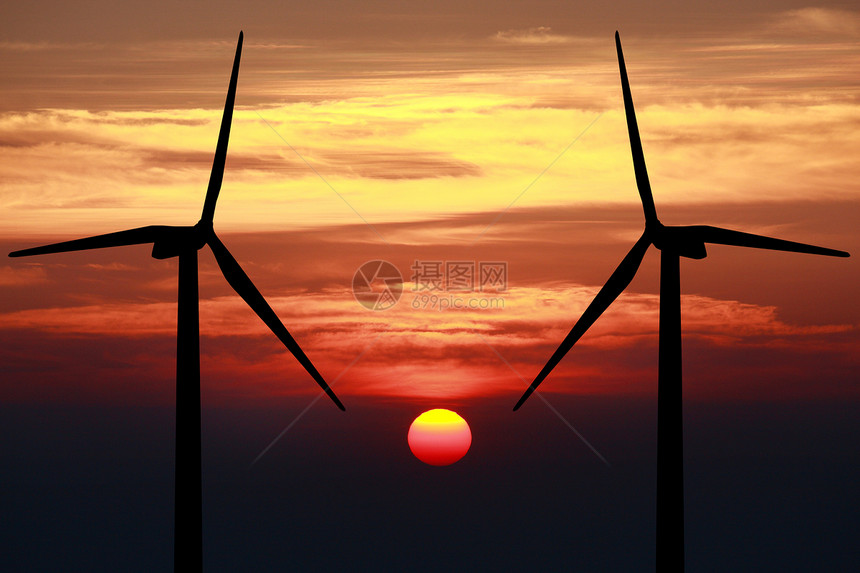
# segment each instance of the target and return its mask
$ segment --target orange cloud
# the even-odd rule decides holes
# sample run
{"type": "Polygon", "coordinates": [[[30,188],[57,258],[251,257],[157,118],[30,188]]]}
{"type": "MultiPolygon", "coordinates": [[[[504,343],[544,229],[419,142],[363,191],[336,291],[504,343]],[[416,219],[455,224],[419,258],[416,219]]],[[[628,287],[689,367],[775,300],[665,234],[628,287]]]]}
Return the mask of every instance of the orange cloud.
{"type": "MultiPolygon", "coordinates": [[[[402,300],[390,311],[373,312],[360,307],[347,289],[269,297],[269,302],[323,373],[332,379],[359,354],[363,356],[339,384],[345,393],[421,398],[486,396],[515,392],[523,383],[498,355],[511,363],[523,377],[533,376],[595,295],[598,287],[514,288],[503,294],[504,307],[491,310],[422,307],[415,302],[421,299],[407,282],[402,300]]],[[[297,366],[276,340],[237,296],[201,300],[201,336],[221,351],[203,358],[218,380],[236,380],[237,392],[247,378],[269,378],[287,368],[292,383],[279,382],[279,392],[311,390],[297,366]]],[[[685,336],[721,346],[763,347],[778,338],[786,348],[805,345],[808,338],[857,332],[853,325],[794,326],[779,319],[775,308],[696,296],[681,298],[685,336]]],[[[79,307],[24,310],[0,315],[0,331],[40,331],[65,336],[90,336],[139,339],[174,336],[176,304],[164,302],[141,304],[104,303],[79,307]]],[[[638,355],[640,347],[656,351],[659,298],[655,295],[624,293],[577,345],[567,362],[579,379],[573,386],[552,384],[555,390],[594,387],[614,368],[594,363],[594,353],[626,363],[628,351],[638,355]]],[[[570,373],[559,377],[569,380],[570,373]]]]}
{"type": "Polygon", "coordinates": [[[511,29],[497,32],[492,39],[502,42],[518,44],[556,44],[569,43],[573,41],[572,37],[552,33],[552,27],[541,26],[524,29],[511,29]]]}
{"type": "Polygon", "coordinates": [[[16,266],[17,267],[5,266],[0,267],[0,287],[19,286],[31,285],[45,282],[47,278],[44,268],[36,265],[33,265],[24,267],[16,266]]]}
{"type": "Polygon", "coordinates": [[[831,39],[835,36],[846,36],[854,39],[860,30],[860,12],[823,7],[809,7],[784,12],[778,15],[773,25],[774,32],[790,34],[795,37],[812,36],[825,34],[831,39]]]}

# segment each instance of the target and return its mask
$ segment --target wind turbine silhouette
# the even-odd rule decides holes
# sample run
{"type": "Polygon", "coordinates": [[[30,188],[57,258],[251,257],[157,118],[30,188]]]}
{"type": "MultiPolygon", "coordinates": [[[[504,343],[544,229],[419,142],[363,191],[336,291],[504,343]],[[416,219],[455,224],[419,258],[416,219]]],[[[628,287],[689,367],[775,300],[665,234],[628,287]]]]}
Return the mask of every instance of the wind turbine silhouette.
{"type": "Polygon", "coordinates": [[[631,282],[640,265],[649,246],[653,244],[661,253],[658,382],[657,539],[657,571],[684,570],[683,446],[682,431],[682,391],[679,257],[702,259],[707,256],[706,243],[842,257],[849,257],[847,252],[709,226],[664,226],[658,219],[650,187],[619,35],[617,31],[615,37],[627,123],[636,181],[645,216],[645,230],[514,407],[516,412],[586,331],[631,282]]]}
{"type": "Polygon", "coordinates": [[[153,243],[152,256],[157,259],[178,258],[178,304],[176,392],[175,507],[175,532],[174,555],[175,571],[202,571],[201,413],[200,396],[199,311],[197,251],[208,244],[226,280],[281,341],[341,410],[345,408],[238,263],[214,232],[213,217],[223,178],[244,33],[240,31],[212,169],[201,218],[194,226],[149,226],[11,252],[9,257],[19,257],[149,243],[153,243]]]}

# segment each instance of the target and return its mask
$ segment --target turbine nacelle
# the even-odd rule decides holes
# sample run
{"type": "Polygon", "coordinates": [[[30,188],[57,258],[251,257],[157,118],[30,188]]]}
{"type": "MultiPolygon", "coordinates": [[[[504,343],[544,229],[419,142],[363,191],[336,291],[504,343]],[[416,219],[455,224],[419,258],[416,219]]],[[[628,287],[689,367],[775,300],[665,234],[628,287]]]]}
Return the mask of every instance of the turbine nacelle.
{"type": "Polygon", "coordinates": [[[208,232],[201,227],[201,222],[194,226],[167,227],[153,243],[151,256],[156,259],[161,260],[177,257],[182,253],[192,249],[199,250],[207,243],[208,235],[211,231],[211,223],[208,232]]]}
{"type": "Polygon", "coordinates": [[[646,226],[649,237],[656,248],[660,250],[676,254],[682,257],[699,260],[708,256],[704,240],[694,227],[670,226],[665,226],[658,222],[655,226],[646,226]]]}

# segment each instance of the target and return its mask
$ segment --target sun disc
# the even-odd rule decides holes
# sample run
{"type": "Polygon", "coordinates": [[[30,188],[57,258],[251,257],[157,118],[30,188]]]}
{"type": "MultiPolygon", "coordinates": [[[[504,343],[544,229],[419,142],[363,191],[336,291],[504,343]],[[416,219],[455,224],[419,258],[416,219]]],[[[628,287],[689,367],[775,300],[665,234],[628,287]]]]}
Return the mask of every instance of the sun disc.
{"type": "Polygon", "coordinates": [[[416,418],[410,427],[407,438],[410,449],[419,460],[430,465],[441,466],[453,464],[462,458],[469,450],[472,438],[471,431],[466,421],[459,415],[451,410],[443,409],[433,409],[423,413],[416,418]]]}

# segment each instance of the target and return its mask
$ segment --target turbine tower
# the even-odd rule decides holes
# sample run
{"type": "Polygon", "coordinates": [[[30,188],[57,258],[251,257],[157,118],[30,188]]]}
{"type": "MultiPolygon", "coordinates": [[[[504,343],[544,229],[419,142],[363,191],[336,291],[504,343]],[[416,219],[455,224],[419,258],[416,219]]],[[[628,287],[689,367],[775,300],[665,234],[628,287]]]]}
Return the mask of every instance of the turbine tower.
{"type": "Polygon", "coordinates": [[[645,216],[645,228],[643,234],[628,253],[514,407],[516,412],[586,331],[630,283],[638,269],[648,248],[653,245],[661,251],[658,380],[657,497],[657,549],[656,553],[657,571],[684,570],[684,538],[681,339],[679,258],[704,259],[707,255],[705,243],[841,257],[849,257],[847,252],[709,226],[664,226],[658,219],[648,177],[619,36],[617,31],[615,37],[628,130],[636,181],[645,216]]]}
{"type": "Polygon", "coordinates": [[[174,562],[176,571],[202,571],[201,415],[200,392],[199,309],[197,252],[206,244],[210,247],[226,280],[272,331],[341,410],[345,408],[238,263],[214,232],[213,217],[223,177],[234,104],[243,38],[240,31],[211,174],[200,220],[193,226],[148,226],[12,252],[9,257],[18,257],[131,245],[153,243],[152,256],[157,259],[178,258],[178,307],[176,381],[175,515],[174,562]]]}

